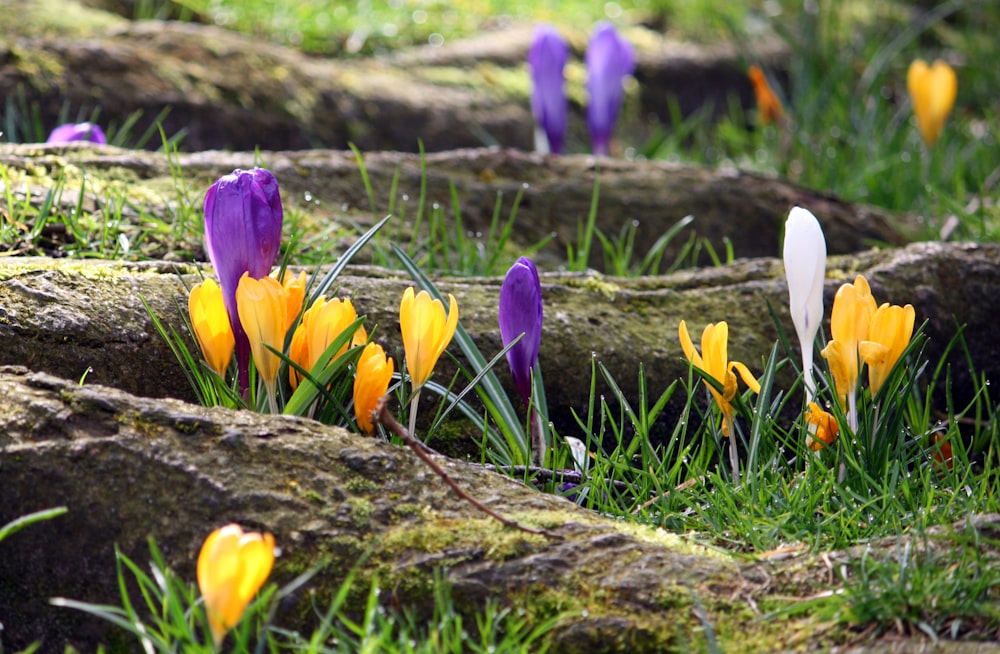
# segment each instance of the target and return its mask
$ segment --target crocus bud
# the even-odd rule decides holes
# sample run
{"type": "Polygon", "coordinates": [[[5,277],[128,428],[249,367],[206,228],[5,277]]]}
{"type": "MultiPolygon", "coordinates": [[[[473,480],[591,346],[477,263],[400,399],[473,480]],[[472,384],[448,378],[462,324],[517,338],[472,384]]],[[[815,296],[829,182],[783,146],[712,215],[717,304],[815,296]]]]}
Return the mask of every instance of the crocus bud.
{"type": "Polygon", "coordinates": [[[385,355],[383,348],[375,343],[368,343],[363,350],[357,362],[355,379],[353,388],[354,408],[358,427],[365,433],[371,433],[375,430],[371,415],[377,407],[380,399],[386,394],[394,372],[393,360],[385,355]]]}
{"type": "Polygon", "coordinates": [[[457,328],[459,313],[457,303],[453,295],[449,295],[449,308],[446,314],[443,304],[440,300],[433,298],[424,290],[415,294],[413,288],[409,287],[404,292],[400,307],[400,325],[408,372],[415,392],[419,390],[430,376],[439,358],[452,339],[457,328]]]}
{"type": "Polygon", "coordinates": [[[536,30],[528,56],[528,61],[531,68],[533,85],[531,101],[532,111],[537,125],[536,134],[536,149],[541,152],[561,153],[567,125],[567,102],[564,90],[564,69],[568,56],[568,46],[556,29],[549,25],[541,25],[536,30]]]}
{"type": "MultiPolygon", "coordinates": [[[[289,350],[289,358],[306,371],[311,371],[316,365],[325,351],[358,317],[350,299],[334,299],[328,300],[322,295],[313,302],[312,306],[303,313],[301,321],[293,335],[289,350]]],[[[359,327],[353,336],[351,345],[363,344],[367,339],[367,334],[363,327],[359,327]]],[[[289,380],[293,389],[297,388],[302,376],[294,368],[289,367],[289,380]]],[[[347,343],[339,351],[333,354],[334,359],[347,350],[347,343]]]]}
{"type": "Polygon", "coordinates": [[[537,271],[531,260],[521,256],[508,271],[500,290],[499,311],[499,327],[504,348],[523,333],[523,337],[507,351],[506,355],[516,387],[527,407],[531,397],[531,372],[537,362],[542,332],[543,310],[540,283],[537,271]]]}
{"type": "Polygon", "coordinates": [[[758,120],[761,125],[767,125],[773,123],[781,123],[783,116],[783,108],[780,100],[770,86],[761,68],[755,65],[751,65],[748,70],[748,76],[751,82],[755,96],[758,112],[758,120]]]}
{"type": "Polygon", "coordinates": [[[269,575],[273,566],[275,545],[274,538],[270,533],[243,532],[239,525],[231,524],[213,531],[204,542],[197,561],[197,576],[199,588],[203,597],[214,642],[218,647],[227,632],[237,624],[246,608],[269,575]]]}
{"type": "Polygon", "coordinates": [[[283,286],[287,303],[285,332],[287,332],[298,317],[301,311],[305,298],[306,288],[308,281],[305,271],[300,272],[297,276],[285,271],[284,275],[278,280],[283,286]]]}
{"type": "Polygon", "coordinates": [[[282,359],[269,348],[282,351],[286,334],[287,316],[287,300],[284,287],[273,278],[266,276],[260,279],[253,279],[245,272],[237,288],[237,302],[240,322],[249,342],[258,374],[266,387],[270,398],[274,398],[276,379],[282,359]]]}
{"type": "Polygon", "coordinates": [[[231,360],[235,343],[232,330],[223,300],[221,290],[214,280],[210,278],[192,288],[189,295],[189,314],[193,330],[206,362],[220,377],[224,377],[231,360]]]}
{"type": "Polygon", "coordinates": [[[237,170],[220,178],[207,192],[204,205],[205,221],[205,244],[208,255],[216,272],[235,337],[240,390],[245,391],[249,386],[249,367],[250,345],[239,319],[236,301],[236,289],[242,275],[247,272],[251,278],[259,279],[267,276],[276,259],[280,244],[283,213],[277,180],[269,171],[260,168],[249,171],[237,170]]]}
{"type": "Polygon", "coordinates": [[[589,103],[587,109],[587,118],[592,140],[594,154],[608,155],[612,131],[623,101],[623,78],[633,72],[635,63],[633,50],[630,44],[619,36],[611,24],[602,21],[597,27],[588,45],[586,56],[588,75],[587,85],[589,96],[589,103]]]}
{"type": "Polygon", "coordinates": [[[929,66],[923,60],[917,59],[908,67],[907,84],[919,130],[927,145],[932,146],[940,135],[954,104],[957,94],[957,77],[953,68],[939,59],[929,66]]]}
{"type": "Polygon", "coordinates": [[[106,136],[98,125],[88,122],[74,124],[66,124],[59,126],[52,131],[48,137],[46,143],[53,144],[67,143],[74,141],[87,141],[100,144],[107,144],[106,136]]]}
{"type": "Polygon", "coordinates": [[[815,338],[823,317],[823,286],[825,277],[826,249],[824,234],[815,216],[805,208],[793,207],[786,221],[783,251],[783,257],[789,295],[789,308],[800,346],[807,402],[811,402],[816,394],[813,376],[813,349],[815,338]]]}

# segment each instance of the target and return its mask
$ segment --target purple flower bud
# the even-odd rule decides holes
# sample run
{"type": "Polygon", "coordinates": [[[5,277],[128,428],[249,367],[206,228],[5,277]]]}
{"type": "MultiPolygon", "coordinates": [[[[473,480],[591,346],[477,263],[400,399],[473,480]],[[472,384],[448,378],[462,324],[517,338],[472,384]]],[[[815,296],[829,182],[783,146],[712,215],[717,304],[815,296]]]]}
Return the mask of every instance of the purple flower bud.
{"type": "Polygon", "coordinates": [[[540,283],[537,271],[531,260],[521,256],[507,272],[500,291],[499,312],[499,324],[502,341],[505,347],[523,333],[525,334],[506,354],[515,385],[527,407],[531,396],[531,372],[537,361],[541,338],[543,315],[543,310],[540,283]]]}
{"type": "Polygon", "coordinates": [[[589,96],[589,103],[587,109],[587,118],[592,140],[594,153],[605,155],[609,153],[609,145],[614,125],[623,102],[623,78],[633,72],[635,63],[633,50],[630,44],[619,36],[611,24],[602,21],[597,27],[588,45],[586,56],[588,75],[587,85],[589,96]]]}
{"type": "Polygon", "coordinates": [[[568,56],[568,46],[555,28],[549,25],[540,25],[536,30],[532,44],[528,54],[528,62],[531,68],[533,85],[531,103],[533,115],[537,124],[545,134],[548,142],[548,151],[557,154],[561,152],[567,125],[567,102],[564,90],[564,69],[568,56]]]}
{"type": "Polygon", "coordinates": [[[94,123],[86,122],[74,124],[65,124],[58,127],[53,130],[48,137],[46,143],[51,144],[57,144],[66,143],[74,141],[87,141],[100,144],[106,144],[107,142],[105,135],[100,127],[94,123]]]}
{"type": "Polygon", "coordinates": [[[236,341],[236,349],[241,391],[249,387],[249,365],[250,345],[239,319],[236,304],[236,290],[241,276],[246,272],[253,278],[259,279],[268,275],[276,259],[280,244],[283,213],[278,184],[274,176],[267,170],[256,168],[250,171],[237,170],[220,178],[207,192],[204,205],[205,221],[205,246],[217,276],[236,341]]]}

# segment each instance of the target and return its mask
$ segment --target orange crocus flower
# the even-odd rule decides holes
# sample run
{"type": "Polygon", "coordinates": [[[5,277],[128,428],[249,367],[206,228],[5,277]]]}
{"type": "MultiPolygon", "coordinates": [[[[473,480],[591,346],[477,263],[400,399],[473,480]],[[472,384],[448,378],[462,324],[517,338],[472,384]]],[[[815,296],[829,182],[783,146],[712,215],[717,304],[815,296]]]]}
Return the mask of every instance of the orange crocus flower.
{"type": "Polygon", "coordinates": [[[782,122],[784,113],[782,103],[770,86],[761,68],[755,65],[751,65],[748,70],[748,75],[754,91],[760,122],[763,125],[782,122]]]}
{"type": "Polygon", "coordinates": [[[375,343],[367,343],[358,360],[354,384],[354,406],[357,424],[364,433],[371,433],[374,429],[372,415],[381,397],[385,395],[394,373],[394,366],[392,358],[387,357],[382,347],[375,343]]]}

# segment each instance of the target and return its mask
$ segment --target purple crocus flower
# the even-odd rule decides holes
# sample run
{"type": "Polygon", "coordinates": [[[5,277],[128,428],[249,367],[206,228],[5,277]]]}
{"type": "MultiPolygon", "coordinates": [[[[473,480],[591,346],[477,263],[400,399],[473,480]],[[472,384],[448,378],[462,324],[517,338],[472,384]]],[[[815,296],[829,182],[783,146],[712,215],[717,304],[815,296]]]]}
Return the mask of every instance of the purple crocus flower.
{"type": "Polygon", "coordinates": [[[106,137],[101,128],[96,124],[88,122],[73,124],[66,124],[59,126],[52,131],[48,137],[46,143],[51,144],[56,144],[67,143],[73,141],[87,141],[100,144],[107,144],[106,137]]]}
{"type": "Polygon", "coordinates": [[[610,23],[602,22],[597,27],[588,45],[586,56],[588,75],[587,85],[589,96],[589,103],[587,109],[587,118],[595,154],[608,155],[612,131],[623,101],[623,78],[632,73],[635,63],[633,50],[630,44],[618,35],[615,29],[610,23]]]}
{"type": "Polygon", "coordinates": [[[549,25],[540,25],[536,30],[532,44],[528,54],[528,62],[531,68],[533,85],[531,101],[532,111],[537,125],[536,132],[536,147],[539,151],[557,154],[561,152],[567,125],[567,102],[564,90],[564,69],[568,56],[568,45],[555,28],[549,25]],[[547,148],[543,147],[542,134],[547,141],[547,148]]]}
{"type": "Polygon", "coordinates": [[[283,212],[277,180],[268,170],[257,168],[250,171],[237,170],[220,178],[207,192],[204,205],[205,221],[205,246],[219,281],[228,315],[235,336],[240,390],[245,391],[249,386],[249,369],[250,345],[239,319],[236,304],[236,290],[241,277],[246,271],[251,278],[259,279],[268,275],[279,251],[283,218],[283,212]]]}
{"type": "Polygon", "coordinates": [[[506,275],[500,291],[499,312],[499,324],[502,341],[505,347],[523,333],[524,335],[506,354],[515,385],[526,406],[530,404],[531,390],[531,372],[537,361],[540,346],[543,316],[543,310],[540,283],[537,271],[531,260],[522,257],[515,262],[506,275]]]}

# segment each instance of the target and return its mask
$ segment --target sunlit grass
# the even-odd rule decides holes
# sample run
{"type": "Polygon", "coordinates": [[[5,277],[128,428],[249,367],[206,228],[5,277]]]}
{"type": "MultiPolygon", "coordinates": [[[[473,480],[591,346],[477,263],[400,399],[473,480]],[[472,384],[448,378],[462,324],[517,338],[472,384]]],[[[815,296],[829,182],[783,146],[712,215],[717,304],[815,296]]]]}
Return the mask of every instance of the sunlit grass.
{"type": "Polygon", "coordinates": [[[706,41],[719,37],[729,25],[744,22],[749,7],[761,8],[764,2],[735,3],[724,0],[702,0],[698,2],[677,2],[673,0],[621,0],[614,2],[590,2],[586,0],[545,0],[534,2],[519,0],[462,0],[458,2],[439,0],[395,0],[349,4],[332,0],[305,2],[282,0],[177,0],[170,2],[148,0],[138,4],[137,13],[140,17],[184,16],[197,15],[222,26],[249,34],[263,34],[273,41],[317,53],[349,55],[385,52],[413,45],[440,45],[484,31],[519,23],[548,22],[585,33],[598,21],[607,20],[623,24],[648,23],[675,34],[706,41]]]}

